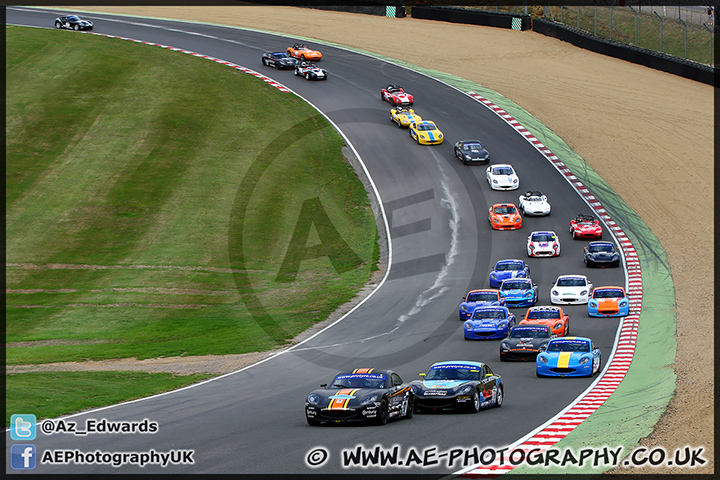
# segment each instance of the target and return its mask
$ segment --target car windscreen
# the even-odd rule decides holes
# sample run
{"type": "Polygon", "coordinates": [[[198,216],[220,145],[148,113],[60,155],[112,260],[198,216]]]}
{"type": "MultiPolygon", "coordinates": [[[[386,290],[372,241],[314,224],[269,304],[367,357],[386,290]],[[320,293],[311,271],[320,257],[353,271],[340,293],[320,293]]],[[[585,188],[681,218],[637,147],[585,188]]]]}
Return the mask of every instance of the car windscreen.
{"type": "Polygon", "coordinates": [[[559,319],[560,315],[558,310],[532,310],[527,313],[527,319],[559,319]]]}
{"type": "Polygon", "coordinates": [[[495,175],[512,175],[514,171],[510,168],[506,167],[496,167],[498,168],[493,168],[492,173],[495,175]]]}
{"type": "Polygon", "coordinates": [[[555,241],[556,237],[554,235],[546,234],[533,234],[531,240],[534,242],[550,242],[555,241]]]}
{"type": "Polygon", "coordinates": [[[499,206],[494,208],[494,210],[493,210],[495,214],[511,214],[516,213],[516,208],[511,206],[499,206]]]}
{"type": "Polygon", "coordinates": [[[590,352],[590,346],[588,342],[582,341],[578,341],[564,340],[562,341],[551,341],[547,348],[546,352],[590,352]]]}
{"type": "Polygon", "coordinates": [[[477,152],[482,149],[483,149],[482,145],[479,143],[467,143],[463,145],[463,150],[468,151],[477,152]]]}
{"type": "Polygon", "coordinates": [[[607,252],[611,253],[615,250],[613,245],[605,244],[603,245],[590,245],[588,248],[589,251],[593,253],[603,252],[607,252]]]}
{"type": "Polygon", "coordinates": [[[505,312],[502,310],[476,310],[473,314],[473,319],[502,319],[506,318],[505,312]]]}
{"type": "Polygon", "coordinates": [[[383,388],[385,385],[386,377],[384,374],[366,373],[348,373],[346,374],[340,374],[336,376],[332,383],[332,386],[338,388],[383,388]]]}
{"type": "Polygon", "coordinates": [[[433,124],[422,123],[417,125],[417,129],[421,131],[435,130],[436,126],[433,124]]]}
{"type": "Polygon", "coordinates": [[[518,281],[504,281],[501,286],[501,290],[505,290],[526,289],[530,289],[531,285],[530,282],[518,281]]]}
{"type": "Polygon", "coordinates": [[[520,327],[516,327],[511,330],[510,337],[513,338],[549,338],[550,336],[548,329],[544,328],[520,327]]]}
{"type": "Polygon", "coordinates": [[[586,282],[585,279],[579,278],[562,278],[557,281],[557,286],[561,286],[576,287],[586,286],[586,282]]]}
{"type": "Polygon", "coordinates": [[[480,380],[480,368],[474,365],[452,364],[446,365],[439,365],[431,367],[425,377],[426,380],[480,380]]]}
{"type": "Polygon", "coordinates": [[[468,296],[466,301],[470,302],[489,301],[494,301],[498,300],[498,294],[495,292],[471,292],[468,296]]]}
{"type": "Polygon", "coordinates": [[[498,263],[500,264],[496,264],[495,270],[498,271],[507,271],[522,270],[524,266],[520,263],[498,263]]]}
{"type": "Polygon", "coordinates": [[[621,298],[625,296],[622,290],[616,289],[605,289],[601,290],[596,290],[593,294],[593,298],[621,298]]]}

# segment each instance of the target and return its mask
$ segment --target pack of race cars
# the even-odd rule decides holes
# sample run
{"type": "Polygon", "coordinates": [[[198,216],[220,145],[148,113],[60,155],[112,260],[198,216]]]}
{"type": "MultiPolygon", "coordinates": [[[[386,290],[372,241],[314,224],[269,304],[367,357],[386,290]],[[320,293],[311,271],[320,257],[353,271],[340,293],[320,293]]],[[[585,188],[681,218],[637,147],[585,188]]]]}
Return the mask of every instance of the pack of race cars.
{"type": "MultiPolygon", "coordinates": [[[[550,305],[537,305],[539,287],[531,277],[529,265],[518,259],[500,259],[489,274],[489,289],[480,286],[464,295],[457,311],[462,322],[465,340],[499,340],[500,361],[534,361],[537,377],[593,376],[602,370],[602,354],[590,338],[570,336],[570,315],[562,310],[564,305],[587,305],[588,317],[615,317],[629,315],[629,301],[623,287],[615,286],[595,286],[585,274],[560,274],[550,287],[550,305]],[[516,316],[512,309],[527,307],[524,315],[516,316]]],[[[434,364],[416,380],[406,383],[391,370],[357,369],[338,373],[332,382],[309,394],[305,402],[306,420],[311,425],[359,420],[371,421],[382,425],[392,418],[412,418],[415,411],[457,409],[476,412],[484,408],[501,406],[504,398],[503,380],[483,362],[447,361],[434,364]]],[[[415,97],[398,84],[390,84],[380,90],[380,99],[391,104],[389,120],[401,128],[407,128],[411,138],[421,145],[437,145],[445,142],[445,136],[434,121],[422,117],[415,109],[415,97]]],[[[493,204],[488,211],[488,221],[492,231],[517,230],[523,228],[523,217],[542,217],[550,215],[552,210],[547,195],[538,190],[528,190],[519,196],[517,204],[508,202],[493,204]]],[[[620,267],[620,253],[612,242],[602,241],[603,229],[599,220],[592,215],[581,213],[568,221],[571,239],[594,240],[584,247],[583,260],[586,267],[620,267]]],[[[479,139],[456,141],[453,150],[454,156],[466,165],[486,165],[485,176],[488,186],[495,191],[518,190],[521,181],[512,165],[507,163],[490,164],[490,153],[479,139]]],[[[327,72],[308,61],[319,61],[323,54],[296,43],[285,52],[268,52],[262,56],[262,64],[279,69],[286,68],[307,79],[327,80],[327,72]]],[[[534,230],[526,238],[526,254],[530,258],[557,257],[561,252],[561,237],[553,230],[534,230]]]]}

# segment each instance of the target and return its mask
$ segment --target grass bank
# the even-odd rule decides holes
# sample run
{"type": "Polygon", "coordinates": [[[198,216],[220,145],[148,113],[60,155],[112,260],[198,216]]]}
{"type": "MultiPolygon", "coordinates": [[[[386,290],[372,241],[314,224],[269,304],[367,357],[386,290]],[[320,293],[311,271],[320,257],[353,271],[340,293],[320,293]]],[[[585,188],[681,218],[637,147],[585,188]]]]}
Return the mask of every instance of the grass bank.
{"type": "MultiPolygon", "coordinates": [[[[343,139],[310,107],[294,95],[280,91],[254,77],[216,63],[158,47],[74,32],[7,26],[6,231],[7,286],[6,361],[8,365],[137,357],[244,353],[269,349],[284,343],[353,298],[377,267],[377,233],[367,193],[342,153],[343,139]]],[[[21,383],[33,373],[7,376],[9,392],[21,383]]],[[[63,381],[52,383],[57,398],[64,398],[63,381]]],[[[25,411],[44,418],[50,412],[25,411]]],[[[114,391],[111,380],[102,384],[114,391]]]]}

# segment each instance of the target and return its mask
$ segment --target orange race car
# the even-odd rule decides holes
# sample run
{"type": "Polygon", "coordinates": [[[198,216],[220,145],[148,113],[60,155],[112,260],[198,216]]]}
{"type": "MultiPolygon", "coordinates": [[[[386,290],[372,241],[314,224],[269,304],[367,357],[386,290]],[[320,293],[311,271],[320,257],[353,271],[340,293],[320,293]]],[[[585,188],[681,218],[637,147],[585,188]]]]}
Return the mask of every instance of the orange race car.
{"type": "Polygon", "coordinates": [[[510,203],[504,203],[500,204],[494,204],[489,210],[488,219],[493,229],[502,230],[507,230],[520,229],[522,226],[522,217],[514,204],[510,203]]]}
{"type": "Polygon", "coordinates": [[[288,47],[286,51],[288,55],[289,55],[302,61],[310,60],[311,61],[317,61],[321,60],[322,56],[321,52],[309,49],[305,44],[297,43],[292,46],[293,47],[288,47]]]}
{"type": "Polygon", "coordinates": [[[570,327],[569,316],[563,313],[562,308],[558,306],[534,306],[529,308],[523,320],[520,321],[518,325],[529,324],[535,324],[546,325],[550,327],[553,336],[568,336],[570,327]]]}

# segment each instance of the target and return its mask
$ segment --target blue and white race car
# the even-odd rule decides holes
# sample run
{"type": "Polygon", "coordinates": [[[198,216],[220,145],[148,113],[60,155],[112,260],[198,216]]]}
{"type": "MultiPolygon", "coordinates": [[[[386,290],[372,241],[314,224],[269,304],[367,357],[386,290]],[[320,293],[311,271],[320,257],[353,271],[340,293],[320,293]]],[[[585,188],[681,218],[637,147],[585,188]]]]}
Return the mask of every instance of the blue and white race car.
{"type": "Polygon", "coordinates": [[[466,340],[485,339],[502,339],[507,337],[510,329],[516,324],[516,318],[514,314],[509,312],[508,308],[503,306],[488,306],[486,307],[476,307],[472,314],[472,318],[466,321],[464,325],[464,337],[466,340]]]}
{"type": "Polygon", "coordinates": [[[422,380],[414,380],[409,383],[415,396],[415,408],[417,412],[424,410],[463,409],[478,413],[482,409],[492,407],[501,407],[504,399],[504,386],[500,376],[493,373],[489,366],[480,362],[468,361],[446,361],[436,363],[431,366],[427,373],[421,373],[422,380]]]}
{"type": "Polygon", "coordinates": [[[505,298],[500,295],[498,290],[492,289],[479,289],[475,290],[471,290],[465,297],[462,297],[462,302],[459,306],[459,316],[460,320],[465,320],[470,319],[475,308],[482,306],[505,306],[506,302],[505,298]]]}
{"type": "Polygon", "coordinates": [[[511,259],[505,259],[497,262],[493,270],[489,275],[490,288],[495,288],[499,287],[503,280],[507,279],[522,278],[526,278],[530,276],[530,268],[523,260],[511,259]]]}
{"type": "Polygon", "coordinates": [[[505,297],[508,307],[522,307],[535,305],[538,298],[538,286],[529,278],[516,278],[505,280],[501,283],[499,290],[501,295],[505,297]]]}
{"type": "Polygon", "coordinates": [[[590,377],[601,370],[602,363],[600,350],[594,344],[591,339],[583,337],[563,337],[551,339],[544,351],[539,353],[536,358],[536,373],[537,377],[554,376],[564,377],[569,376],[583,376],[590,377]]]}

